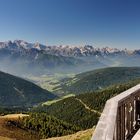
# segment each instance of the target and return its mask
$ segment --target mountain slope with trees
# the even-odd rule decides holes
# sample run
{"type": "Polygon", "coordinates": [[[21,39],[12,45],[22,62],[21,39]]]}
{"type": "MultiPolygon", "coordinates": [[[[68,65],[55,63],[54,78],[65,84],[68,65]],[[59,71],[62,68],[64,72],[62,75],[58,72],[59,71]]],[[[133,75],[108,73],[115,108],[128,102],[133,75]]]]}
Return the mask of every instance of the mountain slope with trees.
{"type": "Polygon", "coordinates": [[[62,91],[65,91],[65,93],[70,93],[79,94],[87,92],[91,92],[96,90],[100,90],[107,87],[111,85],[123,83],[128,81],[131,80],[135,79],[140,78],[140,67],[111,67],[109,68],[99,69],[83,73],[79,74],[72,78],[67,79],[63,79],[61,82],[61,86],[58,88],[61,88],[62,91]]]}
{"type": "Polygon", "coordinates": [[[21,119],[20,118],[17,122],[13,122],[11,123],[15,123],[20,127],[24,129],[28,129],[33,131],[39,135],[41,137],[39,138],[44,138],[60,136],[71,134],[76,133],[74,132],[80,131],[80,128],[79,128],[75,125],[70,124],[56,118],[52,116],[49,116],[44,113],[32,113],[28,116],[30,117],[25,117],[21,119]]]}
{"type": "MultiPolygon", "coordinates": [[[[74,133],[81,130],[85,130],[91,128],[97,124],[99,118],[102,111],[107,100],[134,86],[140,83],[140,79],[134,79],[136,80],[131,80],[126,82],[122,84],[116,84],[112,86],[110,86],[104,89],[99,91],[89,92],[64,99],[50,105],[40,105],[32,109],[31,112],[30,116],[19,120],[20,121],[13,122],[15,121],[9,121],[10,125],[18,126],[20,128],[24,130],[28,130],[41,138],[57,137],[65,135],[74,133]]],[[[5,110],[1,108],[1,111],[5,110]]]]}
{"type": "Polygon", "coordinates": [[[0,72],[0,106],[3,107],[30,107],[44,101],[46,101],[50,99],[55,99],[53,98],[57,97],[50,92],[41,88],[38,86],[30,82],[18,77],[16,77],[12,75],[2,72],[0,72]]]}
{"type": "Polygon", "coordinates": [[[49,115],[55,116],[57,118],[67,122],[71,124],[76,125],[82,129],[86,129],[91,128],[95,125],[96,125],[100,116],[100,111],[101,113],[107,100],[134,86],[140,83],[140,79],[136,79],[138,80],[132,80],[128,82],[121,84],[114,85],[107,88],[103,90],[89,93],[81,94],[74,97],[70,97],[62,100],[50,105],[46,106],[47,105],[39,106],[33,109],[33,112],[44,112],[49,115]],[[82,103],[78,100],[76,99],[80,99],[82,102],[82,103]],[[82,104],[84,103],[85,105],[82,104]],[[84,106],[86,105],[87,107],[84,106]]]}

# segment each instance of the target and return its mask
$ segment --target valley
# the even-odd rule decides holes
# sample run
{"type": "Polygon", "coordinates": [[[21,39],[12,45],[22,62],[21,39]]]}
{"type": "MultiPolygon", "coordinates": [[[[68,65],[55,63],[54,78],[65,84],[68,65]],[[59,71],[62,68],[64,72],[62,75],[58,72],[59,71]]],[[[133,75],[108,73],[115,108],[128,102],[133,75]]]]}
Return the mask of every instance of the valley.
{"type": "MultiPolygon", "coordinates": [[[[104,107],[106,101],[110,98],[126,90],[140,82],[140,67],[112,67],[108,68],[98,69],[78,74],[61,74],[57,73],[53,74],[38,76],[29,76],[26,80],[6,73],[0,72],[1,83],[0,88],[1,92],[0,95],[8,95],[3,99],[8,102],[1,103],[0,110],[0,114],[3,115],[19,113],[27,113],[28,115],[19,120],[19,117],[10,115],[2,117],[0,117],[1,127],[0,131],[0,135],[2,139],[13,138],[26,140],[47,139],[53,137],[52,140],[59,139],[66,140],[70,138],[74,140],[89,140],[91,137],[91,131],[93,131],[92,127],[96,125],[98,121],[104,107]],[[3,85],[6,85],[7,89],[4,90],[3,85]],[[7,92],[8,88],[11,92],[7,92]],[[8,135],[6,136],[7,131],[8,135]],[[50,88],[46,88],[50,86],[50,88]],[[35,84],[31,83],[34,82],[35,84]]],[[[0,98],[2,102],[4,100],[0,98]]]]}
{"type": "Polygon", "coordinates": [[[126,82],[133,79],[140,78],[140,68],[138,67],[108,67],[106,68],[98,69],[81,73],[75,74],[77,73],[68,73],[70,74],[64,73],[57,73],[44,75],[38,76],[31,76],[29,75],[27,79],[26,77],[24,78],[36,84],[42,88],[48,90],[57,96],[61,98],[61,97],[66,96],[70,94],[74,94],[75,95],[83,93],[88,92],[99,90],[101,90],[111,85],[126,82]],[[121,76],[121,80],[120,78],[121,76]]]}
{"type": "Polygon", "coordinates": [[[55,74],[50,74],[38,76],[30,76],[30,74],[27,78],[25,77],[26,79],[36,84],[42,88],[50,91],[51,92],[52,92],[58,96],[61,97],[65,95],[66,95],[61,89],[60,81],[65,78],[71,78],[75,76],[75,74],[73,73],[53,73],[55,74]]]}

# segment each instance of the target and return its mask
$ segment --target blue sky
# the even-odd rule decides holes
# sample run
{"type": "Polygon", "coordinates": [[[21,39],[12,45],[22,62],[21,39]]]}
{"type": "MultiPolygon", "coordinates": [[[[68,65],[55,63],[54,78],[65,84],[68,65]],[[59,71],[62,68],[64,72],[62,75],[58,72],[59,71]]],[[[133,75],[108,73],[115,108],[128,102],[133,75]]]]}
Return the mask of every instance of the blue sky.
{"type": "Polygon", "coordinates": [[[44,44],[55,45],[65,44],[76,45],[80,45],[89,44],[93,45],[97,47],[103,47],[105,46],[121,48],[129,48],[131,49],[136,48],[140,48],[140,0],[0,0],[0,41],[19,39],[22,39],[27,41],[34,42],[38,41],[44,44]]]}

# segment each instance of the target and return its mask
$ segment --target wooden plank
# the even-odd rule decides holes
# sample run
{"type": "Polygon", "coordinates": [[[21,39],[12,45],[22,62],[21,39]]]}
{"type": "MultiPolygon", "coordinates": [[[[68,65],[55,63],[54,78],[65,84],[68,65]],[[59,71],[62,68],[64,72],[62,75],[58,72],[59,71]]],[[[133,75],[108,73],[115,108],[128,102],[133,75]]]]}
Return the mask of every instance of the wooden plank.
{"type": "Polygon", "coordinates": [[[134,120],[135,122],[134,115],[134,100],[132,100],[131,103],[132,110],[131,113],[131,133],[135,132],[134,131],[134,120]]]}
{"type": "Polygon", "coordinates": [[[128,138],[130,134],[130,112],[129,114],[130,105],[129,104],[131,103],[127,102],[126,105],[126,125],[127,133],[126,137],[128,138]]]}
{"type": "Polygon", "coordinates": [[[117,119],[117,140],[120,140],[121,138],[121,128],[120,115],[120,107],[118,108],[117,119]]]}
{"type": "Polygon", "coordinates": [[[123,140],[125,140],[125,104],[123,104],[122,109],[122,125],[123,123],[122,128],[122,134],[123,140]]]}

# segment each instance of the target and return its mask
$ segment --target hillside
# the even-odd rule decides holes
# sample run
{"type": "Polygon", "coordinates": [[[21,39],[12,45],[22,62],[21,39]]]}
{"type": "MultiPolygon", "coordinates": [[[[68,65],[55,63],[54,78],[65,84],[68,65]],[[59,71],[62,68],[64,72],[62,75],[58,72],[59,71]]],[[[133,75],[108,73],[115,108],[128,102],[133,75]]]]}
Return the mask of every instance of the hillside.
{"type": "MultiPolygon", "coordinates": [[[[14,120],[5,123],[9,125],[7,126],[3,125],[3,117],[0,118],[0,122],[2,122],[2,126],[5,128],[3,130],[1,126],[0,133],[4,131],[3,135],[0,135],[2,138],[6,136],[6,131],[12,128],[13,128],[8,135],[10,138],[13,137],[21,137],[21,139],[26,140],[23,136],[23,133],[27,138],[36,136],[40,138],[42,138],[57,137],[52,139],[67,139],[72,138],[75,140],[84,140],[85,137],[89,140],[91,135],[92,131],[83,131],[80,130],[84,130],[89,129],[96,125],[103,109],[106,101],[110,98],[134,86],[140,82],[140,79],[135,80],[132,80],[128,82],[121,84],[114,85],[107,88],[106,89],[94,92],[81,94],[76,96],[65,98],[59,101],[49,104],[45,105],[41,105],[33,108],[30,115],[22,119],[14,121],[14,120]],[[69,135],[76,132],[78,132],[76,131],[82,131],[75,134],[73,135],[69,135]],[[16,132],[17,135],[13,135],[11,134],[16,132]],[[83,136],[81,134],[85,133],[83,136]],[[65,136],[61,138],[60,136],[65,136]]],[[[13,115],[9,115],[12,116],[13,118],[13,115]]],[[[8,110],[5,111],[8,112],[8,110]]],[[[9,118],[8,115],[7,118],[9,118]]]]}
{"type": "Polygon", "coordinates": [[[11,75],[6,73],[0,72],[0,106],[5,107],[25,107],[23,106],[29,107],[33,105],[35,105],[41,102],[51,99],[55,98],[56,96],[49,92],[50,91],[45,90],[30,82],[25,80],[11,75]]]}
{"type": "Polygon", "coordinates": [[[58,119],[52,116],[45,115],[47,114],[45,113],[32,113],[27,117],[25,117],[16,121],[17,122],[12,122],[10,123],[15,124],[19,127],[25,130],[29,130],[33,131],[37,134],[39,135],[40,139],[43,138],[47,138],[51,137],[62,136],[75,133],[75,132],[80,131],[80,128],[75,125],[73,125],[58,119]]]}
{"type": "Polygon", "coordinates": [[[71,124],[72,124],[76,125],[82,129],[87,129],[91,128],[95,125],[97,124],[100,114],[102,111],[107,100],[112,97],[134,86],[139,83],[140,83],[140,79],[136,79],[138,80],[133,80],[126,83],[114,85],[115,86],[111,86],[103,90],[96,92],[87,93],[78,95],[79,96],[71,97],[67,98],[50,105],[46,106],[47,105],[40,106],[34,109],[33,111],[42,112],[42,111],[48,114],[48,115],[52,115],[59,119],[63,120],[71,124]]]}
{"type": "MultiPolygon", "coordinates": [[[[81,129],[76,126],[77,125],[73,125],[58,119],[52,116],[49,116],[44,113],[30,113],[29,115],[25,114],[13,114],[2,116],[0,116],[0,140],[9,139],[11,138],[13,140],[13,139],[22,140],[39,140],[43,138],[58,137],[68,135],[75,133],[81,129]]],[[[88,132],[83,132],[86,133],[88,132]]]]}
{"type": "Polygon", "coordinates": [[[93,91],[102,89],[107,87],[111,85],[123,83],[133,79],[140,78],[140,67],[111,67],[109,68],[99,69],[83,73],[79,74],[72,78],[63,79],[60,84],[61,85],[57,87],[56,90],[58,89],[65,92],[66,93],[70,93],[79,94],[87,92],[91,92],[93,91]]]}
{"type": "Polygon", "coordinates": [[[33,134],[33,132],[31,135],[31,132],[26,130],[24,130],[18,127],[11,124],[10,123],[11,121],[15,121],[18,120],[19,117],[23,117],[26,115],[18,114],[13,114],[15,115],[1,116],[0,117],[0,140],[15,140],[15,137],[18,140],[28,140],[30,139],[35,140],[39,140],[39,139],[38,135],[33,134]]]}

